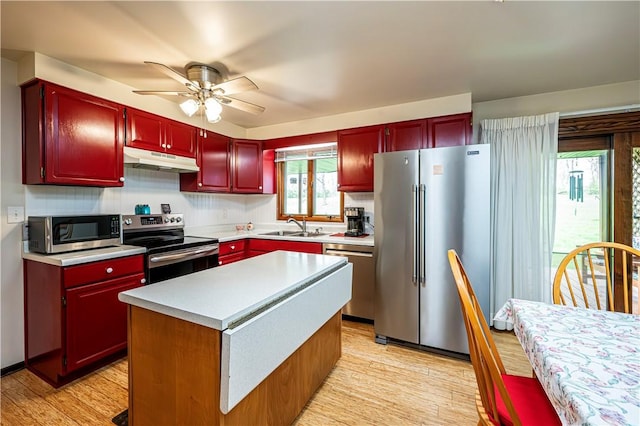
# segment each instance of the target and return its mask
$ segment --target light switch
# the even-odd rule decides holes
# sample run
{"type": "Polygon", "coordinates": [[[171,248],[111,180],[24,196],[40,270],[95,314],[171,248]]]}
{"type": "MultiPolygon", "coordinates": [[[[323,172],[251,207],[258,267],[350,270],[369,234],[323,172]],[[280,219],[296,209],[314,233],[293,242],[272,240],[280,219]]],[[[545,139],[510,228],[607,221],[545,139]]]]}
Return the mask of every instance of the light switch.
{"type": "Polygon", "coordinates": [[[8,207],[8,223],[19,223],[24,221],[24,207],[20,206],[18,207],[8,207]]]}

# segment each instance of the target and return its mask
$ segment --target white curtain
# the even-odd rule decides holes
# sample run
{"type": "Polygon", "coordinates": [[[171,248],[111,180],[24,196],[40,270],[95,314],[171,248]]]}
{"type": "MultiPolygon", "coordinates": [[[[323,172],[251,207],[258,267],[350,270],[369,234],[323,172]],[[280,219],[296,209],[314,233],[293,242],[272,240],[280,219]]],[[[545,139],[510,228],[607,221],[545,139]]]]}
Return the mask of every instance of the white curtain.
{"type": "MultiPolygon", "coordinates": [[[[551,113],[536,116],[486,120],[481,121],[481,142],[491,144],[491,216],[492,226],[491,249],[492,268],[491,277],[493,292],[491,307],[492,318],[510,297],[552,303],[552,275],[551,262],[554,236],[555,214],[555,184],[559,113],[551,113]]],[[[500,321],[493,321],[496,328],[508,327],[500,321]]]]}

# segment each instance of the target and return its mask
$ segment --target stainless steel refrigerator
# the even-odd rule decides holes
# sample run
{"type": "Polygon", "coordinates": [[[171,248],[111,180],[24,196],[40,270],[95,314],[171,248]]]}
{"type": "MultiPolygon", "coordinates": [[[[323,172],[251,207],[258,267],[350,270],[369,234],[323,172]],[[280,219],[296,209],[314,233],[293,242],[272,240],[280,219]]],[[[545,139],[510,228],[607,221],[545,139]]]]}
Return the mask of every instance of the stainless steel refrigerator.
{"type": "Polygon", "coordinates": [[[469,353],[466,335],[458,298],[446,252],[451,248],[457,251],[470,278],[485,314],[489,313],[490,287],[490,145],[471,145],[467,146],[374,154],[374,253],[376,260],[376,287],[374,327],[377,343],[387,343],[388,338],[436,349],[464,354],[469,353]]]}

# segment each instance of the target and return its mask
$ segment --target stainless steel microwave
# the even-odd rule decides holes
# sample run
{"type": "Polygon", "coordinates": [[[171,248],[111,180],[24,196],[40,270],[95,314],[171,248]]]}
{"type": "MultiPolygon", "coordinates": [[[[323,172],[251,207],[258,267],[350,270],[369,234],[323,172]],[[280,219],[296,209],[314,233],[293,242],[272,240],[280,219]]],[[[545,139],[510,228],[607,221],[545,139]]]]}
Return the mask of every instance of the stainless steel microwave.
{"type": "Polygon", "coordinates": [[[110,214],[108,215],[47,216],[28,216],[29,251],[48,254],[111,246],[121,244],[121,226],[120,215],[110,214]]]}

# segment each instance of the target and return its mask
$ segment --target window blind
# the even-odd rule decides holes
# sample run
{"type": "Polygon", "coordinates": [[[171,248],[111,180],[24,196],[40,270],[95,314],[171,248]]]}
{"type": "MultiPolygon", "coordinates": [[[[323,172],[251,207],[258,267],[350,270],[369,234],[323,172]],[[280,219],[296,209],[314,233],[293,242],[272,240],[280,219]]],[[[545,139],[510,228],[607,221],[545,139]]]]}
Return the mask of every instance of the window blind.
{"type": "Polygon", "coordinates": [[[291,147],[281,148],[275,149],[275,162],[295,161],[302,160],[313,160],[320,159],[337,158],[337,142],[331,142],[329,143],[325,143],[291,147]]]}

